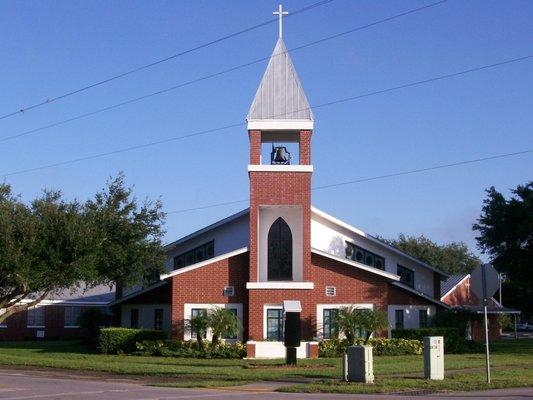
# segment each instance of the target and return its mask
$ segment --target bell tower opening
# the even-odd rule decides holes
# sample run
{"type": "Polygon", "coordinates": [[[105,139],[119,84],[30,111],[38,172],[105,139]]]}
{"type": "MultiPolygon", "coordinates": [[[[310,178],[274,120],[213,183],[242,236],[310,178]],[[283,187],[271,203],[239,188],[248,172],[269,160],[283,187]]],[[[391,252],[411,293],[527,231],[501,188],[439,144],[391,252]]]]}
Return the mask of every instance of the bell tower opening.
{"type": "Polygon", "coordinates": [[[281,166],[286,165],[300,165],[300,150],[299,135],[294,133],[290,134],[289,133],[261,132],[261,154],[259,164],[266,165],[277,165],[281,166]]]}

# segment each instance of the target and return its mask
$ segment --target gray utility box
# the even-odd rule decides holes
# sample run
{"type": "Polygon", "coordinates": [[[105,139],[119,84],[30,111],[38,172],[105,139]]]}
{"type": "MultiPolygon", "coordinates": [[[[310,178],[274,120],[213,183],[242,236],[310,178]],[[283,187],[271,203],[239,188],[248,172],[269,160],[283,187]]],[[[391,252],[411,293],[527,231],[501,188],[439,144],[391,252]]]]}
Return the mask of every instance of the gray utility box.
{"type": "Polygon", "coordinates": [[[373,365],[373,350],[371,346],[351,346],[347,348],[347,353],[343,360],[343,379],[347,381],[353,382],[374,383],[373,365]]]}
{"type": "Polygon", "coordinates": [[[425,379],[440,380],[444,380],[444,338],[440,336],[423,337],[424,353],[424,375],[425,379]]]}

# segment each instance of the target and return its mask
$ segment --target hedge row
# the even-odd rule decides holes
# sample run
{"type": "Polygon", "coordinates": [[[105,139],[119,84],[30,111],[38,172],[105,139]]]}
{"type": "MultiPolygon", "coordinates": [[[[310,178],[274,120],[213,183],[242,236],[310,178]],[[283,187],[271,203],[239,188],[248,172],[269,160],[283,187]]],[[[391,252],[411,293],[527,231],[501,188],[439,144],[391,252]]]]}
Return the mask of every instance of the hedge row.
{"type": "Polygon", "coordinates": [[[154,341],[161,340],[165,340],[167,336],[166,332],[158,330],[135,329],[125,328],[104,328],[100,330],[98,342],[98,348],[100,352],[107,354],[129,353],[136,350],[136,343],[149,340],[154,341]]]}
{"type": "Polygon", "coordinates": [[[211,342],[204,341],[202,350],[196,341],[158,341],[149,341],[137,342],[135,354],[142,355],[174,357],[193,358],[222,359],[237,359],[246,357],[246,348],[245,344],[238,342],[233,344],[221,343],[212,348],[211,342]]]}
{"type": "MultiPolygon", "coordinates": [[[[422,354],[423,348],[422,342],[420,340],[398,339],[372,338],[368,340],[368,345],[373,347],[373,355],[399,355],[422,354]]],[[[325,340],[319,343],[319,357],[338,357],[345,353],[349,345],[347,340],[331,339],[333,340],[325,340]]],[[[364,339],[356,339],[354,344],[359,345],[364,344],[364,339]]]]}
{"type": "Polygon", "coordinates": [[[421,342],[425,336],[444,336],[444,351],[447,353],[456,353],[461,347],[464,340],[459,334],[458,328],[449,327],[449,328],[435,327],[430,328],[410,329],[400,329],[392,330],[392,337],[395,338],[420,340],[421,342]]]}

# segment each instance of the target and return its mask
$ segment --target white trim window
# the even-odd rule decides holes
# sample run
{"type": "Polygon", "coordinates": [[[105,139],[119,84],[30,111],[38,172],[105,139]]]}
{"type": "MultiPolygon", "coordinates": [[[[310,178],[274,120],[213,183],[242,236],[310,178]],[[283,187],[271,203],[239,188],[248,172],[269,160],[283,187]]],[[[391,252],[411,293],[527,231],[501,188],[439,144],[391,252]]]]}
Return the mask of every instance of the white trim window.
{"type": "Polygon", "coordinates": [[[45,328],[45,307],[39,306],[35,307],[31,307],[27,309],[27,328],[45,328]]]}
{"type": "MultiPolygon", "coordinates": [[[[220,307],[230,309],[236,316],[238,321],[239,331],[236,337],[223,337],[224,340],[231,343],[238,340],[242,340],[243,334],[242,330],[243,310],[243,303],[229,303],[217,304],[201,303],[197,304],[189,303],[184,303],[184,320],[188,321],[193,317],[205,312],[206,313],[214,307],[220,307]]],[[[187,328],[184,331],[184,340],[196,340],[196,336],[195,332],[191,332],[191,329],[187,328]]],[[[208,329],[204,337],[208,340],[212,340],[212,334],[211,329],[208,329]]]]}
{"type": "Polygon", "coordinates": [[[273,341],[283,341],[284,334],[283,333],[284,322],[283,313],[283,309],[278,307],[272,308],[266,308],[266,340],[273,341]]]}
{"type": "Polygon", "coordinates": [[[67,328],[79,328],[79,326],[78,319],[82,311],[82,307],[76,306],[65,306],[64,309],[64,327],[67,328]]]}
{"type": "MultiPolygon", "coordinates": [[[[360,309],[366,309],[373,310],[375,305],[368,303],[360,303],[358,304],[317,304],[316,311],[317,337],[319,340],[330,339],[337,337],[342,339],[345,336],[340,332],[335,332],[333,320],[334,320],[337,310],[344,307],[352,307],[360,309]]],[[[365,331],[359,330],[358,335],[363,336],[365,331]]]]}

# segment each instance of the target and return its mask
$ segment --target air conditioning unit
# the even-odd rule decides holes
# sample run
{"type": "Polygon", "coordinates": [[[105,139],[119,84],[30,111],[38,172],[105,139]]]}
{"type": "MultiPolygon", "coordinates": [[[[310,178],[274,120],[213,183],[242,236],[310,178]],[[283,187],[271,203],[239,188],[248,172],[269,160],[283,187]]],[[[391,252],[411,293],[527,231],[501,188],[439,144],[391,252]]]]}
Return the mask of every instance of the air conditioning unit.
{"type": "Polygon", "coordinates": [[[326,286],[325,292],[326,296],[331,296],[329,297],[336,296],[336,287],[332,286],[326,286]]]}
{"type": "Polygon", "coordinates": [[[223,295],[227,297],[235,296],[234,295],[234,287],[232,286],[225,286],[224,288],[223,295]]]}

